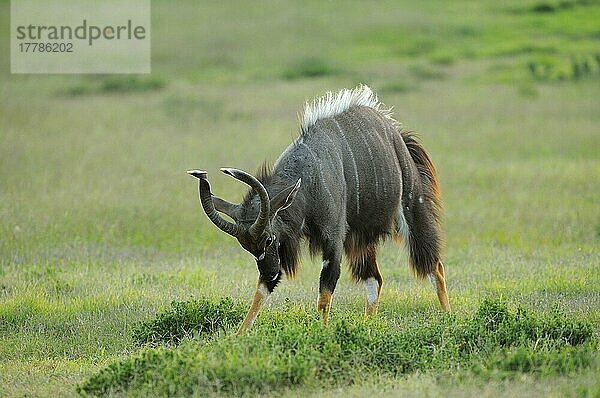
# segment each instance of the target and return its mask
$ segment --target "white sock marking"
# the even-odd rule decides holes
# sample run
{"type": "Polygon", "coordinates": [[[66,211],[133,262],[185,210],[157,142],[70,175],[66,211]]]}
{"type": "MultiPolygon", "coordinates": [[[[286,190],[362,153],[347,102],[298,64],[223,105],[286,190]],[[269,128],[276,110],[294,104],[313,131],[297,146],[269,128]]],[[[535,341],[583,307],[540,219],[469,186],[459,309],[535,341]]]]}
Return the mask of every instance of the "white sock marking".
{"type": "Polygon", "coordinates": [[[372,305],[376,303],[379,286],[378,282],[375,278],[371,277],[364,281],[366,282],[365,283],[366,297],[368,303],[372,305]]]}

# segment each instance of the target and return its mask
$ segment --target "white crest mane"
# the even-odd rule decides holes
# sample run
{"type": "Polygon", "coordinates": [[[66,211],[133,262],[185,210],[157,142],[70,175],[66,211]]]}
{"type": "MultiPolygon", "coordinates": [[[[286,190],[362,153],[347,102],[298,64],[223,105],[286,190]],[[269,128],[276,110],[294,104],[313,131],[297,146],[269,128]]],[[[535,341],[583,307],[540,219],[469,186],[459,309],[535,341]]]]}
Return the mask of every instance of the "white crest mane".
{"type": "Polygon", "coordinates": [[[336,93],[330,91],[321,97],[315,99],[311,102],[306,102],[300,121],[303,131],[307,130],[319,120],[340,114],[347,110],[353,106],[363,106],[371,108],[377,111],[385,117],[397,124],[399,123],[392,117],[392,108],[386,108],[384,104],[380,102],[377,97],[367,85],[360,84],[353,89],[343,89],[336,93]]]}

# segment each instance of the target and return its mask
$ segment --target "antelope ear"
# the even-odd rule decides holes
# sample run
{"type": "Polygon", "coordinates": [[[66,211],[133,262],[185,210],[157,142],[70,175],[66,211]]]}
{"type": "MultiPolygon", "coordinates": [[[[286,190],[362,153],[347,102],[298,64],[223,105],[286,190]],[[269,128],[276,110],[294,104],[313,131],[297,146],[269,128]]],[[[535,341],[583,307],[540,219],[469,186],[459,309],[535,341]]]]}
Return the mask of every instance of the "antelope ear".
{"type": "Polygon", "coordinates": [[[225,214],[237,222],[239,220],[241,213],[241,205],[234,204],[213,195],[212,197],[215,209],[220,212],[225,214]]]}
{"type": "Polygon", "coordinates": [[[270,207],[272,215],[270,219],[274,218],[278,211],[285,209],[291,205],[300,187],[301,183],[301,178],[296,183],[284,189],[277,194],[274,198],[270,200],[270,207]]]}

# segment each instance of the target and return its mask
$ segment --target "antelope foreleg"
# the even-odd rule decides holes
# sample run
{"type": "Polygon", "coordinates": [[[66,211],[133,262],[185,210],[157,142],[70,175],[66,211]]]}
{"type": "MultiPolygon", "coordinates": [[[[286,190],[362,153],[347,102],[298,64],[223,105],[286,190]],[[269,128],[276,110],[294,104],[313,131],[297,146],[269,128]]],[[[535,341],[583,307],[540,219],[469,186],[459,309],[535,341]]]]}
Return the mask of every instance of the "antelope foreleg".
{"type": "Polygon", "coordinates": [[[320,313],[324,324],[327,324],[329,316],[332,300],[332,292],[326,290],[321,291],[317,305],[318,310],[320,313]]]}
{"type": "Polygon", "coordinates": [[[323,258],[322,266],[319,283],[319,298],[317,304],[317,308],[321,315],[323,323],[327,324],[330,312],[332,301],[333,293],[340,275],[340,264],[341,256],[336,249],[330,249],[325,251],[323,258]]]}
{"type": "Polygon", "coordinates": [[[265,285],[259,281],[255,292],[252,304],[245,318],[239,328],[237,332],[238,337],[242,334],[251,327],[260,309],[268,297],[269,295],[269,291],[265,285]]]}

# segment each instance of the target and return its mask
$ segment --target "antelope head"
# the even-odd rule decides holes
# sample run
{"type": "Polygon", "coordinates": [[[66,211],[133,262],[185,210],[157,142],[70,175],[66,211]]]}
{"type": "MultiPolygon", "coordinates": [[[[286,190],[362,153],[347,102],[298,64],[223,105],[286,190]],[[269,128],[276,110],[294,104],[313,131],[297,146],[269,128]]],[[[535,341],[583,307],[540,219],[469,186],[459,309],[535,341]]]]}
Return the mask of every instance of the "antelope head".
{"type": "Polygon", "coordinates": [[[221,168],[222,172],[248,185],[257,195],[257,200],[250,200],[243,204],[237,204],[231,203],[212,194],[206,171],[200,170],[187,170],[188,174],[198,179],[199,198],[203,209],[209,219],[222,231],[236,238],[242,247],[254,256],[259,273],[258,283],[252,306],[238,332],[240,334],[250,327],[263,303],[282,278],[282,269],[278,250],[281,235],[274,221],[278,212],[290,206],[295,198],[301,183],[300,178],[296,183],[284,188],[271,198],[263,184],[255,177],[244,171],[232,168],[221,168]],[[235,222],[227,221],[219,213],[226,215],[235,222]]]}

